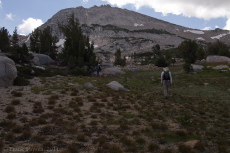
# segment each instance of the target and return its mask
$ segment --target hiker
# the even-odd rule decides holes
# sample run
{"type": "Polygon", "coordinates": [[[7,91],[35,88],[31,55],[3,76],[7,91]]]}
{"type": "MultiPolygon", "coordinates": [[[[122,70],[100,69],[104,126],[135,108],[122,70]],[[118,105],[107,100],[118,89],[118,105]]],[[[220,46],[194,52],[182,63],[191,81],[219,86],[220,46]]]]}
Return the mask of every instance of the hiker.
{"type": "Polygon", "coordinates": [[[169,98],[169,87],[171,86],[172,82],[172,76],[170,71],[169,71],[168,67],[164,67],[166,68],[163,68],[163,72],[161,74],[161,84],[163,85],[164,89],[164,96],[165,98],[169,98]]]}
{"type": "Polygon", "coordinates": [[[97,69],[97,75],[98,77],[101,70],[101,68],[100,64],[98,64],[97,69]]]}

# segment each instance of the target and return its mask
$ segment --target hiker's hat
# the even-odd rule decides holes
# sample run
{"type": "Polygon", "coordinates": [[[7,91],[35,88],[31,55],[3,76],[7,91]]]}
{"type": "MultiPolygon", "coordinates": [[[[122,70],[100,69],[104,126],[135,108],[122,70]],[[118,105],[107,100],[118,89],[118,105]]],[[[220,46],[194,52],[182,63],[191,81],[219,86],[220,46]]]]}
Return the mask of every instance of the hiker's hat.
{"type": "Polygon", "coordinates": [[[169,71],[169,69],[170,68],[166,67],[162,69],[165,71],[169,71]]]}

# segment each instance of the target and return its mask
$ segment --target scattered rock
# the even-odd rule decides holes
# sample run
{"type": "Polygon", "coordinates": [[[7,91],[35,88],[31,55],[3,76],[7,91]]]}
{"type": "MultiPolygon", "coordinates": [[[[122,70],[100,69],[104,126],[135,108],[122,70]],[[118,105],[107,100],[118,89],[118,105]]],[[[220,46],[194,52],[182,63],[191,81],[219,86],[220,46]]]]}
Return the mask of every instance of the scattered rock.
{"type": "Polygon", "coordinates": [[[114,90],[119,91],[130,91],[128,89],[124,88],[125,87],[116,81],[113,81],[108,84],[107,85],[108,87],[114,90]]]}
{"type": "Polygon", "coordinates": [[[213,67],[213,69],[218,70],[225,69],[229,69],[229,66],[225,65],[218,65],[220,66],[213,67]]]}
{"type": "Polygon", "coordinates": [[[17,77],[17,71],[14,61],[7,57],[1,56],[0,57],[0,87],[3,87],[12,86],[13,84],[14,79],[17,77]]]}
{"type": "Polygon", "coordinates": [[[88,82],[89,83],[85,83],[83,86],[84,88],[89,89],[94,89],[92,90],[97,89],[97,88],[90,83],[88,82]]]}
{"type": "Polygon", "coordinates": [[[192,64],[192,68],[195,70],[202,70],[204,67],[200,65],[196,65],[192,64]]]}
{"type": "Polygon", "coordinates": [[[32,67],[37,69],[44,70],[45,70],[45,68],[40,66],[37,66],[33,65],[32,67]]]}
{"type": "Polygon", "coordinates": [[[204,83],[205,86],[208,86],[210,84],[208,83],[204,83]]]}
{"type": "Polygon", "coordinates": [[[34,57],[32,60],[33,63],[37,65],[51,65],[55,63],[56,62],[47,55],[35,53],[32,53],[32,54],[34,57]]]}
{"type": "Polygon", "coordinates": [[[194,149],[197,144],[201,142],[198,140],[193,140],[185,142],[182,144],[192,149],[194,149]]]}

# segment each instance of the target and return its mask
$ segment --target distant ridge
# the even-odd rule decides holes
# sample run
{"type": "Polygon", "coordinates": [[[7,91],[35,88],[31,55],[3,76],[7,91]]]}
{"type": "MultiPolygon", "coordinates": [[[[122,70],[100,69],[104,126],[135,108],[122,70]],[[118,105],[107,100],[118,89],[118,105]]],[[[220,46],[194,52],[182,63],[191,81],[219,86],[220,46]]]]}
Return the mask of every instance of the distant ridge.
{"type": "Polygon", "coordinates": [[[124,55],[129,55],[134,53],[151,51],[152,46],[158,44],[160,45],[161,49],[165,49],[174,48],[178,46],[181,42],[187,39],[195,40],[199,41],[203,43],[213,42],[219,39],[226,43],[230,43],[230,35],[229,31],[225,30],[218,29],[214,30],[200,30],[192,29],[184,27],[177,25],[142,14],[136,12],[107,5],[103,5],[101,6],[96,6],[89,8],[80,7],[63,9],[54,14],[49,20],[39,27],[42,29],[48,26],[52,28],[54,36],[55,34],[60,39],[64,39],[63,35],[60,31],[58,27],[58,23],[67,23],[67,19],[70,14],[74,13],[75,18],[78,19],[82,27],[84,33],[90,37],[90,40],[94,42],[95,46],[95,51],[99,54],[109,54],[113,54],[119,47],[124,55]]]}

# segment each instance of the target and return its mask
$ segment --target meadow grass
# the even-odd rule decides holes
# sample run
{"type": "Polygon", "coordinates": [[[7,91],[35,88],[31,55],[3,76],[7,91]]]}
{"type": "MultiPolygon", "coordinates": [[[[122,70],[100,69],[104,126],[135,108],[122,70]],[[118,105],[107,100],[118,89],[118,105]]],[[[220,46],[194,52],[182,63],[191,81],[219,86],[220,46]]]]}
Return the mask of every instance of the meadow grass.
{"type": "Polygon", "coordinates": [[[112,75],[104,77],[82,77],[68,76],[61,79],[48,78],[42,77],[42,86],[35,86],[31,88],[31,92],[38,96],[45,96],[44,101],[34,102],[28,102],[15,97],[23,98],[25,94],[21,90],[20,93],[22,97],[13,95],[17,92],[12,93],[11,103],[4,107],[5,119],[0,122],[0,138],[5,141],[0,141],[0,150],[10,144],[15,147],[23,142],[28,145],[39,144],[45,149],[46,148],[57,146],[60,151],[65,152],[82,152],[86,150],[90,152],[162,152],[166,153],[175,152],[229,152],[230,140],[229,125],[230,127],[230,105],[229,101],[230,97],[230,73],[216,70],[207,69],[190,74],[185,74],[181,66],[170,67],[173,77],[173,84],[170,88],[170,99],[164,99],[163,92],[163,88],[160,82],[161,69],[144,70],[139,72],[127,72],[123,75],[112,75]],[[105,86],[112,81],[117,81],[130,90],[129,92],[115,91],[105,86]],[[32,104],[32,109],[25,113],[17,113],[23,105],[32,104]],[[83,89],[82,84],[90,82],[99,89],[95,90],[83,89]],[[192,140],[198,140],[200,141],[193,149],[182,143],[192,140]],[[15,122],[18,117],[20,122],[15,122]]]}

